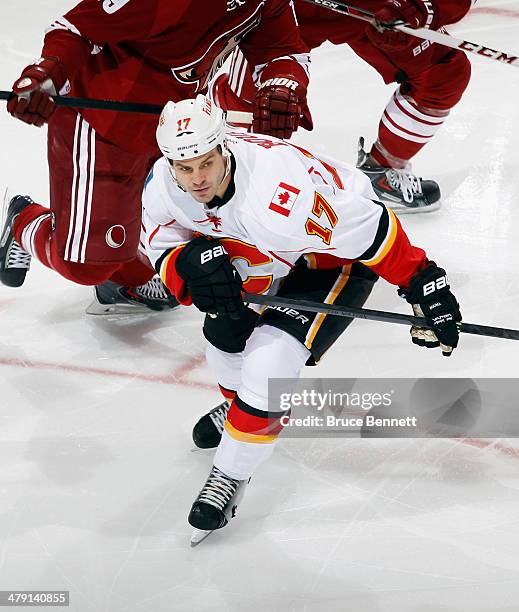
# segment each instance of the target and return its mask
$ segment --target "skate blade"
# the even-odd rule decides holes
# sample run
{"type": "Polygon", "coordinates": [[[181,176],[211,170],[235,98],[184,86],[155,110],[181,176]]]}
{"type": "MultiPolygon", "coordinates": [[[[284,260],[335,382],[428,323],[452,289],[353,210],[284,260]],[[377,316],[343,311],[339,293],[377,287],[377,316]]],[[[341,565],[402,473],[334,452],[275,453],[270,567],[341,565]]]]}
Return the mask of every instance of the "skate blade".
{"type": "Polygon", "coordinates": [[[198,545],[214,532],[214,530],[203,530],[194,528],[191,536],[190,543],[190,547],[194,547],[198,545]]]}
{"type": "Polygon", "coordinates": [[[102,304],[95,298],[86,309],[85,314],[97,316],[113,316],[146,315],[153,314],[156,312],[143,305],[136,304],[102,304]]]}
{"type": "Polygon", "coordinates": [[[387,208],[390,208],[397,216],[401,215],[414,214],[424,214],[436,211],[441,208],[441,201],[438,201],[428,206],[410,207],[402,205],[397,205],[394,203],[384,200],[382,200],[387,208]]]}

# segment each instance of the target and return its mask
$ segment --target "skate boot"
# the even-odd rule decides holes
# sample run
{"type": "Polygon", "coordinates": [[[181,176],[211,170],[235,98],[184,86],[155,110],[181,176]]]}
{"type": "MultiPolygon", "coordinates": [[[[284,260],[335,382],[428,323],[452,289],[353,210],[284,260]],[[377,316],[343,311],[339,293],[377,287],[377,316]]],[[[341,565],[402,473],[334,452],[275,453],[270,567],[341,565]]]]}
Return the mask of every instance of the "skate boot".
{"type": "Polygon", "coordinates": [[[439,209],[441,194],[439,186],[434,180],[424,180],[412,174],[411,163],[404,169],[396,169],[371,164],[367,162],[368,154],[364,149],[364,138],[360,137],[358,147],[358,156],[357,167],[367,175],[378,198],[396,213],[407,213],[428,212],[439,209]]]}
{"type": "Polygon", "coordinates": [[[26,274],[30,267],[31,255],[24,250],[14,237],[14,223],[19,213],[27,206],[34,202],[27,196],[15,196],[8,202],[7,192],[3,206],[2,217],[5,217],[0,242],[0,280],[4,285],[12,287],[20,287],[24,282],[26,274]]]}
{"type": "Polygon", "coordinates": [[[200,418],[193,428],[192,437],[195,445],[199,448],[203,449],[216,448],[219,444],[222,436],[224,425],[230,406],[229,402],[226,400],[200,418]]]}
{"type": "Polygon", "coordinates": [[[164,285],[159,277],[155,276],[145,284],[134,288],[124,287],[112,281],[108,281],[95,287],[94,300],[86,310],[87,314],[96,315],[121,315],[149,313],[151,311],[158,311],[172,309],[178,306],[178,302],[164,285]]]}
{"type": "Polygon", "coordinates": [[[241,481],[233,479],[214,466],[213,467],[206,482],[192,506],[188,519],[189,524],[195,528],[191,538],[191,546],[196,546],[213,531],[225,527],[230,519],[235,517],[237,508],[242,499],[247,481],[241,481]]]}

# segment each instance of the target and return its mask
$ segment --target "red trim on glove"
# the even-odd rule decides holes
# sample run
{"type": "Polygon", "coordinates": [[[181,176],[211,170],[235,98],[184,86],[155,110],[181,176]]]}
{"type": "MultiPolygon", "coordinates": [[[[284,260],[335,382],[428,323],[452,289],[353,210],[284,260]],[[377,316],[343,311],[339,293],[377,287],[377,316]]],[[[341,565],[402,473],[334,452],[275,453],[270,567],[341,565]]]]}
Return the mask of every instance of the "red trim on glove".
{"type": "Polygon", "coordinates": [[[180,304],[188,306],[193,304],[192,299],[188,292],[185,280],[178,275],[176,271],[176,260],[182,251],[185,245],[182,245],[172,250],[166,258],[161,269],[161,277],[163,282],[174,296],[180,304]]]}

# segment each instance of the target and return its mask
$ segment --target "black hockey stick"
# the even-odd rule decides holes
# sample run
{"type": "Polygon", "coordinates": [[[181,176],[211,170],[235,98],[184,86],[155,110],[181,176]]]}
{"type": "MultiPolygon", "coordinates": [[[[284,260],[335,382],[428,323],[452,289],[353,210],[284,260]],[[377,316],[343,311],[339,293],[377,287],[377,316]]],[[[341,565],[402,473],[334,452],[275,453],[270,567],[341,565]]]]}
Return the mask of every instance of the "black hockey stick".
{"type": "MultiPolygon", "coordinates": [[[[448,47],[458,49],[484,57],[514,66],[519,68],[519,57],[512,54],[490,48],[480,44],[461,39],[456,38],[440,31],[431,30],[424,28],[415,29],[403,24],[394,24],[393,26],[386,28],[400,31],[409,35],[413,36],[448,47]]],[[[324,7],[332,11],[358,19],[373,23],[375,21],[373,12],[353,6],[341,1],[331,0],[304,0],[308,3],[324,7]]]]}
{"type": "MultiPolygon", "coordinates": [[[[342,317],[359,318],[376,321],[406,325],[414,325],[430,329],[424,318],[411,315],[359,308],[332,305],[303,300],[244,293],[244,301],[249,303],[274,307],[291,308],[298,311],[323,313],[342,317]]],[[[508,329],[468,323],[461,323],[460,328],[461,332],[475,335],[515,340],[519,340],[519,330],[508,329]]]]}
{"type": "MultiPolygon", "coordinates": [[[[128,112],[145,114],[160,115],[163,109],[163,105],[127,102],[98,99],[78,98],[63,96],[51,96],[55,104],[59,106],[88,109],[104,110],[120,112],[128,112]]],[[[226,111],[226,119],[232,123],[252,124],[252,113],[241,111],[226,111]]],[[[14,94],[9,91],[0,91],[0,100],[9,100],[14,94]]]]}
{"type": "MultiPolygon", "coordinates": [[[[122,112],[128,112],[150,114],[159,115],[164,107],[160,105],[125,102],[118,101],[80,98],[76,98],[64,96],[51,96],[55,104],[59,106],[90,109],[107,110],[122,112]]],[[[9,100],[14,94],[9,91],[0,91],[0,100],[9,100]]]]}

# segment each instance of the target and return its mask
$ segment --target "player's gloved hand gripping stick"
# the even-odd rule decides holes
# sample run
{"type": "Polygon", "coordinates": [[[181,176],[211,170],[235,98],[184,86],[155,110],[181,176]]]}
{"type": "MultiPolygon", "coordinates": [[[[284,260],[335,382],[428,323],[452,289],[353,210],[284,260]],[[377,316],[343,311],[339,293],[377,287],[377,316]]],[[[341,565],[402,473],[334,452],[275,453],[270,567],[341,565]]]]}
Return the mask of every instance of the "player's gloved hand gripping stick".
{"type": "Polygon", "coordinates": [[[418,345],[433,348],[440,346],[444,356],[450,356],[453,350],[457,346],[459,333],[458,325],[461,321],[461,315],[458,302],[450,290],[445,270],[439,267],[433,262],[429,261],[427,266],[413,277],[408,288],[399,290],[399,295],[405,298],[412,307],[415,315],[425,318],[429,328],[414,325],[411,329],[412,342],[418,345]]]}
{"type": "MultiPolygon", "coordinates": [[[[309,301],[245,293],[242,297],[246,303],[294,308],[306,312],[318,312],[341,317],[357,318],[403,325],[411,325],[423,329],[431,329],[432,325],[428,322],[426,318],[405,314],[361,308],[337,306],[309,301]]],[[[463,322],[457,324],[459,332],[482,336],[514,340],[519,340],[519,330],[482,325],[463,322]]]]}
{"type": "Polygon", "coordinates": [[[231,263],[228,255],[220,241],[216,239],[208,239],[204,235],[187,242],[176,259],[175,268],[177,273],[185,282],[187,290],[194,304],[200,311],[213,315],[224,315],[234,318],[239,318],[241,312],[245,307],[241,296],[242,282],[238,273],[231,263]]]}
{"type": "Polygon", "coordinates": [[[10,114],[23,122],[40,127],[47,122],[54,111],[55,105],[52,96],[56,96],[58,93],[65,94],[71,90],[66,73],[65,68],[57,57],[42,57],[24,69],[21,75],[13,85],[13,91],[8,100],[7,109],[10,114]]]}

